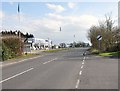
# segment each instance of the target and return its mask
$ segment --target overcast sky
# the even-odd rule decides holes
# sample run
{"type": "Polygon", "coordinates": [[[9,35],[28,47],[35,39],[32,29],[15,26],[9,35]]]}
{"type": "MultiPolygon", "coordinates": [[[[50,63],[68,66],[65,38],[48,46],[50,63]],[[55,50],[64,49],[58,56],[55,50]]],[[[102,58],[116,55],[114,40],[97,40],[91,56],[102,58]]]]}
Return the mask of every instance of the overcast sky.
{"type": "Polygon", "coordinates": [[[97,25],[98,23],[98,21],[102,20],[105,18],[105,14],[108,14],[112,12],[112,18],[117,22],[115,23],[117,26],[118,8],[118,3],[116,2],[72,2],[20,2],[20,22],[17,10],[18,3],[16,2],[2,2],[2,9],[0,9],[0,20],[2,20],[2,27],[3,29],[12,30],[20,30],[24,33],[29,32],[27,33],[31,33],[37,38],[49,38],[54,41],[53,42],[53,43],[57,44],[61,42],[69,43],[75,41],[80,41],[89,42],[89,40],[87,38],[87,33],[89,29],[92,25],[97,25]],[[61,26],[61,30],[60,32],[60,28],[61,26]],[[75,38],[74,36],[75,34],[75,38]]]}

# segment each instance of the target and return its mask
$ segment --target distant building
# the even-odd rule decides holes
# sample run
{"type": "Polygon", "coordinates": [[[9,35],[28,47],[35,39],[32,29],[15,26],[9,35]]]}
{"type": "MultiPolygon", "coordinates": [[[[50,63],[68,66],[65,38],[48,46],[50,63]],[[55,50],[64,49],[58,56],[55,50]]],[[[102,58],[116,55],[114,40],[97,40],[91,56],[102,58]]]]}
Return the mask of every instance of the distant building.
{"type": "Polygon", "coordinates": [[[60,43],[60,48],[66,48],[66,44],[64,43],[60,43]]]}
{"type": "Polygon", "coordinates": [[[52,41],[50,39],[46,39],[34,38],[28,38],[27,44],[30,44],[30,47],[28,47],[32,50],[36,50],[47,49],[51,49],[52,47],[52,41]]]}

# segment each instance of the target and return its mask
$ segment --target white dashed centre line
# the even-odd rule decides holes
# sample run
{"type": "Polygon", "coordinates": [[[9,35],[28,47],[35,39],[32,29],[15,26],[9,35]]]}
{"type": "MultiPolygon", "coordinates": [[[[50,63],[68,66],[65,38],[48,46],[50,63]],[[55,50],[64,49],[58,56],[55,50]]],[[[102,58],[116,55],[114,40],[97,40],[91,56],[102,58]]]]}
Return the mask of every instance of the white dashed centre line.
{"type": "MultiPolygon", "coordinates": [[[[80,81],[80,79],[78,79],[75,87],[77,89],[79,85],[80,81]]],[[[84,56],[82,64],[81,69],[85,66],[84,65],[85,58],[84,56]]],[[[82,70],[81,71],[80,69],[79,75],[82,75],[82,70]]]]}
{"type": "Polygon", "coordinates": [[[80,81],[78,78],[75,88],[77,89],[79,85],[80,81]]]}
{"type": "Polygon", "coordinates": [[[1,83],[2,83],[9,80],[21,75],[34,69],[35,68],[31,68],[27,70],[17,74],[8,78],[1,81],[0,82],[1,83]]]}
{"type": "Polygon", "coordinates": [[[43,63],[44,64],[50,63],[51,62],[57,60],[57,58],[55,58],[51,60],[43,63]]]}
{"type": "Polygon", "coordinates": [[[84,62],[81,63],[84,64],[84,62]]]}
{"type": "Polygon", "coordinates": [[[81,67],[82,70],[83,66],[83,64],[81,67]]]}
{"type": "Polygon", "coordinates": [[[79,74],[80,76],[82,73],[82,71],[80,71],[79,74]]]}
{"type": "Polygon", "coordinates": [[[85,56],[84,59],[85,61],[85,56]]]}

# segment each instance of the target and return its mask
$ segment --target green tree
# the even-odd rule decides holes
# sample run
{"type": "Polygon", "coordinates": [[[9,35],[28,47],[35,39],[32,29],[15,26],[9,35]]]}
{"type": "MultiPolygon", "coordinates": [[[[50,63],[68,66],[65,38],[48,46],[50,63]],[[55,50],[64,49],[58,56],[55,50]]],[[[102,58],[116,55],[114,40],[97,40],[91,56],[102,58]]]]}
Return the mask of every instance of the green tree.
{"type": "Polygon", "coordinates": [[[101,46],[101,50],[104,51],[115,51],[115,45],[117,44],[115,44],[117,40],[117,38],[115,38],[119,36],[116,36],[116,32],[115,30],[116,30],[114,26],[114,22],[111,18],[110,16],[105,16],[106,18],[106,20],[101,22],[99,22],[99,26],[93,26],[89,29],[88,34],[88,39],[91,41],[92,45],[93,48],[98,49],[98,41],[96,37],[100,34],[102,36],[102,40],[100,42],[101,46]]]}
{"type": "Polygon", "coordinates": [[[6,38],[2,38],[2,50],[4,51],[5,55],[8,55],[8,57],[5,56],[7,60],[9,58],[14,58],[14,57],[22,55],[23,44],[20,38],[18,37],[4,37],[6,38]]]}

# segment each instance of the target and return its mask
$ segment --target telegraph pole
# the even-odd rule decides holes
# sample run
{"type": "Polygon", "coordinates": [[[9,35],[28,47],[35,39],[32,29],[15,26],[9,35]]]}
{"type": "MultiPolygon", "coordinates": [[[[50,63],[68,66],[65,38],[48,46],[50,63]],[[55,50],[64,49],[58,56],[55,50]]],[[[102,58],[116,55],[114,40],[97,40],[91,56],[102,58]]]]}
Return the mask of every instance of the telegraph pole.
{"type": "MultiPolygon", "coordinates": [[[[18,1],[17,13],[18,11],[18,17],[19,27],[20,29],[20,3],[18,1]]],[[[21,37],[21,33],[22,32],[18,31],[18,35],[20,42],[20,54],[22,51],[22,47],[21,49],[22,43],[21,45],[22,40],[21,37]]]]}

